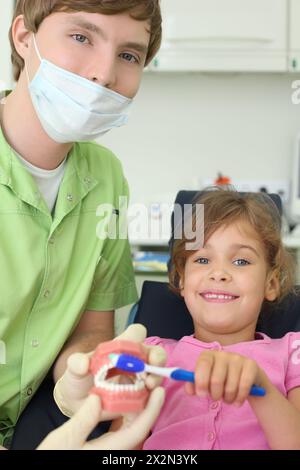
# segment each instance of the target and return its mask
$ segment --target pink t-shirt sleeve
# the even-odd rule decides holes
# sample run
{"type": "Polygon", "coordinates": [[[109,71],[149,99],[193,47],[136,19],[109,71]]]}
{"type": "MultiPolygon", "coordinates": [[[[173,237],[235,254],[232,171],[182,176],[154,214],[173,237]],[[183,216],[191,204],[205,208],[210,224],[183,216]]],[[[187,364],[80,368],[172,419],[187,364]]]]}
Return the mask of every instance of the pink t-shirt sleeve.
{"type": "Polygon", "coordinates": [[[160,346],[164,348],[167,354],[167,361],[166,365],[168,365],[168,361],[170,357],[170,355],[172,351],[178,342],[179,341],[177,341],[173,339],[169,339],[161,338],[156,336],[152,336],[145,339],[144,344],[148,345],[149,346],[160,346]]]}
{"type": "Polygon", "coordinates": [[[151,336],[153,337],[147,337],[144,342],[147,345],[153,346],[157,345],[161,345],[163,343],[163,339],[159,337],[155,336],[151,336]]]}
{"type": "Polygon", "coordinates": [[[285,383],[287,392],[296,387],[300,387],[300,332],[295,333],[288,333],[287,337],[288,341],[288,360],[286,376],[285,383]]]}

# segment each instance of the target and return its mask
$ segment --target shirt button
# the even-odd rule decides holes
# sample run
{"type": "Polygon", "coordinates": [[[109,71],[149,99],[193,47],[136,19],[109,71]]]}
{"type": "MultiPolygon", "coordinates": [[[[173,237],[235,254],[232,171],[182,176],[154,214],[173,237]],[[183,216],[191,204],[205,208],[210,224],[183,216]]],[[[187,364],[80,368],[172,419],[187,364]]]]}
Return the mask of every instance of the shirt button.
{"type": "Polygon", "coordinates": [[[50,293],[49,289],[48,291],[47,289],[44,293],[44,297],[47,298],[49,297],[50,293]]]}
{"type": "Polygon", "coordinates": [[[207,435],[207,437],[209,441],[213,441],[215,438],[215,433],[213,432],[209,432],[207,435]]]}
{"type": "Polygon", "coordinates": [[[49,244],[53,245],[54,243],[54,238],[50,238],[49,240],[49,244]]]}
{"type": "Polygon", "coordinates": [[[92,181],[91,180],[89,177],[85,177],[87,178],[84,178],[84,182],[88,185],[90,185],[92,181]]]}
{"type": "Polygon", "coordinates": [[[35,339],[34,338],[31,342],[31,346],[34,348],[38,347],[39,345],[39,341],[35,339]]]}
{"type": "Polygon", "coordinates": [[[212,404],[211,402],[210,408],[213,409],[217,409],[219,405],[219,402],[213,402],[212,404]]]}
{"type": "Polygon", "coordinates": [[[73,201],[73,195],[72,194],[68,194],[67,196],[67,200],[71,202],[73,201]]]}
{"type": "Polygon", "coordinates": [[[31,387],[27,389],[27,396],[31,396],[33,392],[32,388],[31,387]]]}

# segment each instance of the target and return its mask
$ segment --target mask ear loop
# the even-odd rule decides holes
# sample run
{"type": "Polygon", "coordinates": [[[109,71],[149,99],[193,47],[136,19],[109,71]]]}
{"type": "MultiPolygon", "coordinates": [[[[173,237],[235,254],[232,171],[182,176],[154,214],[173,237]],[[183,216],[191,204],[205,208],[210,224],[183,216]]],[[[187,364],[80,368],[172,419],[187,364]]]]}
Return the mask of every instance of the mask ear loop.
{"type": "MultiPolygon", "coordinates": [[[[33,41],[35,49],[35,50],[40,61],[41,62],[42,62],[42,58],[39,51],[36,41],[36,38],[34,33],[33,35],[33,41]]],[[[30,81],[27,65],[25,61],[25,70],[27,78],[27,79],[29,85],[31,81],[30,81]]]]}
{"type": "Polygon", "coordinates": [[[25,61],[25,70],[27,79],[28,85],[30,85],[30,81],[27,65],[25,61]]]}
{"type": "Polygon", "coordinates": [[[42,62],[42,58],[39,51],[36,41],[36,38],[34,33],[33,36],[33,40],[36,52],[40,61],[41,62],[42,62]]]}

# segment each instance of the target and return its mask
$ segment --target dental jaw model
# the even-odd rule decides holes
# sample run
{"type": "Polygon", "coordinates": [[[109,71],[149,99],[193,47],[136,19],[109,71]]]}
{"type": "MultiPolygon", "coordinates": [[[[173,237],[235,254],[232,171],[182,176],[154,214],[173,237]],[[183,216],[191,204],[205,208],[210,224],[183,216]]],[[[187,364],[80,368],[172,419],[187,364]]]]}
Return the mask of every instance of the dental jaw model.
{"type": "Polygon", "coordinates": [[[90,392],[100,396],[103,409],[110,412],[123,413],[139,412],[143,410],[148,399],[149,392],[144,383],[145,373],[128,373],[116,368],[110,358],[110,354],[126,354],[138,357],[144,361],[148,360],[141,345],[137,343],[125,340],[115,340],[103,343],[98,346],[90,361],[90,370],[94,377],[94,386],[90,392]]]}

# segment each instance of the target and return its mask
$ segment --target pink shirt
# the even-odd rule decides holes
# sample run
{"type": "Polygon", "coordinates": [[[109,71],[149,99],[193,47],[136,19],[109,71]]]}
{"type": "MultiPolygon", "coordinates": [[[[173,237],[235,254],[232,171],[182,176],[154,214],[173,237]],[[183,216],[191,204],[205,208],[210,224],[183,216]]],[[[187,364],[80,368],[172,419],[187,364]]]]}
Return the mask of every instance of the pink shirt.
{"type": "MultiPolygon", "coordinates": [[[[166,378],[163,383],[166,390],[166,398],[164,406],[156,422],[151,435],[144,444],[144,450],[215,449],[222,449],[226,450],[235,449],[269,449],[266,438],[247,400],[240,408],[218,401],[213,401],[209,398],[202,398],[186,394],[183,387],[183,383],[166,378]]],[[[300,333],[289,333],[280,339],[272,339],[259,332],[256,340],[222,347],[218,342],[206,343],[200,341],[191,336],[185,336],[179,341],[155,337],[147,338],[146,343],[150,345],[160,345],[164,347],[168,354],[167,367],[178,367],[193,371],[199,354],[205,350],[221,350],[233,352],[246,356],[255,360],[266,373],[271,381],[283,395],[287,396],[288,391],[300,385],[300,333]]]]}

